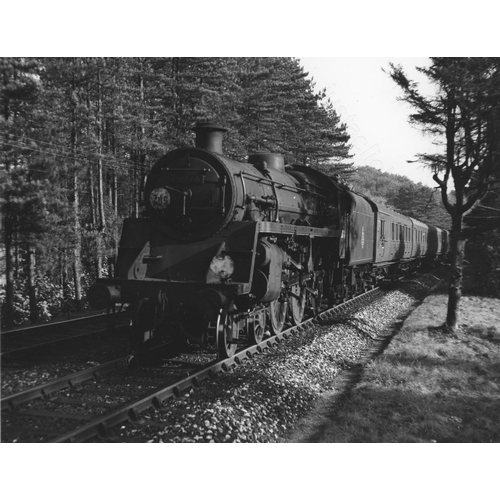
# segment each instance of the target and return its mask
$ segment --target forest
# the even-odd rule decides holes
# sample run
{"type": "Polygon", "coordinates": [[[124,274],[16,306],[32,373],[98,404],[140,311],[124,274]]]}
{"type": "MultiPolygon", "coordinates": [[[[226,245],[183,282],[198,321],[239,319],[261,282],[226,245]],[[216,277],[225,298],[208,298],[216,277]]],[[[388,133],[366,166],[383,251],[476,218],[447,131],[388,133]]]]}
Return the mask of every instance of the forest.
{"type": "Polygon", "coordinates": [[[401,177],[382,173],[371,168],[352,164],[347,128],[322,90],[318,90],[295,58],[186,58],[0,58],[1,88],[0,174],[2,189],[0,200],[2,214],[0,255],[2,327],[8,328],[18,324],[42,321],[86,308],[85,291],[96,278],[111,275],[123,218],[141,215],[141,182],[156,160],[171,149],[194,144],[192,128],[197,121],[214,121],[228,128],[223,148],[226,155],[243,161],[251,151],[281,152],[287,162],[307,165],[331,175],[339,175],[356,190],[403,213],[445,227],[449,226],[449,217],[435,190],[401,177]]]}

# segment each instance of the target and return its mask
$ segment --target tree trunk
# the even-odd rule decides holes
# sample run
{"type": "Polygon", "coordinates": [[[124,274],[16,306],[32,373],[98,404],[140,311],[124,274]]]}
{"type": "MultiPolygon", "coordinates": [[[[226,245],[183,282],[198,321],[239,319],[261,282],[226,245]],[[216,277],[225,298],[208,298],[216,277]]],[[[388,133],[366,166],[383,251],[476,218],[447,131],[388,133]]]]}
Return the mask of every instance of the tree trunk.
{"type": "Polygon", "coordinates": [[[97,262],[96,266],[97,268],[97,278],[99,279],[103,278],[103,271],[102,273],[103,265],[103,261],[102,240],[102,234],[99,232],[96,237],[97,262]]]}
{"type": "Polygon", "coordinates": [[[68,284],[68,280],[67,259],[66,254],[63,254],[62,257],[62,297],[61,311],[69,313],[68,303],[69,295],[68,284]]]}
{"type": "MultiPolygon", "coordinates": [[[[141,200],[141,193],[142,183],[143,177],[145,173],[145,164],[146,158],[145,147],[145,129],[144,125],[145,121],[145,98],[144,79],[142,75],[140,75],[140,80],[139,84],[140,88],[140,126],[139,149],[138,156],[140,164],[140,167],[138,179],[138,188],[137,201],[141,200]]],[[[139,212],[139,204],[138,202],[137,212],[139,212]]],[[[142,64],[143,62],[143,58],[140,58],[142,64]]]]}
{"type": "Polygon", "coordinates": [[[72,87],[73,91],[72,100],[72,124],[71,137],[73,157],[73,167],[74,171],[73,178],[73,211],[74,221],[75,243],[73,254],[73,266],[74,298],[75,308],[79,313],[82,309],[82,301],[81,278],[82,271],[81,254],[81,239],[80,216],[79,193],[79,184],[77,158],[77,107],[76,86],[75,73],[73,73],[72,87]]]}
{"type": "Polygon", "coordinates": [[[19,245],[16,237],[15,239],[13,234],[10,238],[15,241],[13,241],[14,246],[13,261],[14,268],[13,273],[13,278],[16,282],[19,278],[19,267],[20,269],[19,260],[19,245]]]}
{"type": "MultiPolygon", "coordinates": [[[[78,312],[82,311],[82,298],[81,277],[82,273],[81,254],[81,238],[78,234],[74,250],[73,275],[75,294],[74,300],[75,302],[75,307],[78,312]]],[[[79,222],[74,229],[79,231],[79,222]]]]}
{"type": "Polygon", "coordinates": [[[114,169],[112,173],[112,203],[114,214],[117,219],[118,216],[118,181],[116,169],[114,169]]]}
{"type": "Polygon", "coordinates": [[[452,227],[450,238],[450,248],[451,264],[449,280],[449,293],[446,326],[451,332],[456,331],[458,325],[460,300],[462,295],[463,281],[463,274],[464,260],[466,240],[461,238],[462,226],[462,215],[453,218],[452,227]]]}
{"type": "Polygon", "coordinates": [[[92,162],[89,162],[88,172],[89,186],[90,210],[90,217],[92,229],[95,229],[97,224],[96,216],[95,189],[94,168],[93,170],[92,162]]]}
{"type": "Polygon", "coordinates": [[[133,173],[132,184],[133,193],[132,194],[132,217],[137,218],[139,214],[139,189],[140,189],[138,177],[139,177],[139,169],[138,150],[134,148],[132,155],[134,167],[133,173]]]}
{"type": "Polygon", "coordinates": [[[27,251],[28,283],[29,311],[30,309],[30,323],[35,324],[38,319],[37,303],[36,294],[36,277],[35,266],[36,268],[35,249],[31,243],[27,243],[27,251]]]}
{"type": "Polygon", "coordinates": [[[5,255],[6,289],[5,308],[4,325],[6,329],[12,328],[14,325],[14,262],[12,250],[13,228],[12,220],[10,216],[6,214],[4,214],[5,255]]]}
{"type": "Polygon", "coordinates": [[[97,180],[98,209],[97,260],[97,272],[98,278],[102,278],[103,256],[103,236],[106,224],[104,209],[104,197],[103,174],[102,149],[102,129],[103,125],[102,114],[102,93],[101,74],[99,70],[97,74],[98,88],[97,111],[97,173],[98,171],[97,180]]]}

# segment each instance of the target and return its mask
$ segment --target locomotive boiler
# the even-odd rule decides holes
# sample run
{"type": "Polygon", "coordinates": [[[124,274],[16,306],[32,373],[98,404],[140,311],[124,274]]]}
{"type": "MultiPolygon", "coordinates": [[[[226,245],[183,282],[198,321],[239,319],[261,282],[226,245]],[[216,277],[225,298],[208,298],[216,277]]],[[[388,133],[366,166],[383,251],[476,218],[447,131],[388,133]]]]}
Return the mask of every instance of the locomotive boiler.
{"type": "Polygon", "coordinates": [[[391,214],[368,199],[309,166],[286,165],[283,156],[267,152],[251,154],[245,163],[224,156],[222,147],[224,128],[213,123],[199,123],[194,129],[196,136],[196,146],[171,150],[155,163],[145,181],[143,191],[145,212],[142,217],[125,219],[113,278],[99,280],[88,291],[89,302],[96,308],[109,307],[115,303],[129,303],[131,310],[131,337],[138,349],[168,341],[181,345],[191,343],[215,346],[221,358],[233,355],[239,345],[259,343],[266,334],[278,334],[286,324],[300,325],[306,315],[315,315],[320,309],[354,295],[414,259],[413,229],[409,218],[404,238],[396,231],[391,214]],[[396,249],[392,254],[380,252],[387,246],[396,249]],[[392,223],[392,241],[386,233],[392,223]]]}

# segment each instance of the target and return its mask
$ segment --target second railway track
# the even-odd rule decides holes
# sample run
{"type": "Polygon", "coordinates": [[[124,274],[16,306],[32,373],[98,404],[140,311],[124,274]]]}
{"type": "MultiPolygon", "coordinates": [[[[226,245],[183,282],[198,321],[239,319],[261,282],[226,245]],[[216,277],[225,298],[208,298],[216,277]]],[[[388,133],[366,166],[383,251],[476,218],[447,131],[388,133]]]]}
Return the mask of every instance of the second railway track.
{"type": "Polygon", "coordinates": [[[205,379],[230,369],[309,327],[313,323],[335,315],[347,308],[380,294],[380,290],[376,289],[322,313],[316,318],[308,320],[299,326],[290,328],[275,336],[269,337],[259,344],[239,351],[235,356],[221,361],[216,361],[214,356],[204,355],[204,361],[193,361],[193,357],[164,359],[161,366],[129,372],[122,370],[130,359],[126,357],[61,378],[47,384],[2,399],[2,441],[55,442],[77,442],[90,440],[94,438],[108,439],[110,429],[126,421],[141,425],[156,425],[152,422],[144,419],[139,414],[150,408],[160,409],[166,401],[180,396],[192,387],[198,385],[205,379]]]}
{"type": "Polygon", "coordinates": [[[111,329],[122,327],[128,325],[128,316],[123,312],[112,315],[100,314],[64,321],[55,322],[26,327],[2,332],[0,336],[2,362],[16,360],[34,355],[40,352],[66,345],[69,342],[74,342],[111,331],[111,329]]]}

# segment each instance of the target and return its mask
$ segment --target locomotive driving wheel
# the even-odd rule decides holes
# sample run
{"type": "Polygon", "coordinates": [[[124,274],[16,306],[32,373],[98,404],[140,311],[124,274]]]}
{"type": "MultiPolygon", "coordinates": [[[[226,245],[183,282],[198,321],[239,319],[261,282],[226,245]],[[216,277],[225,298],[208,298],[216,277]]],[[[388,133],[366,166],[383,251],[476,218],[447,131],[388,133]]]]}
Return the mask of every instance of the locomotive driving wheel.
{"type": "Polygon", "coordinates": [[[271,334],[275,335],[280,333],[284,325],[288,310],[288,302],[282,297],[278,297],[277,299],[269,303],[268,311],[269,313],[271,334]]]}
{"type": "Polygon", "coordinates": [[[237,340],[239,337],[239,332],[238,323],[234,321],[234,315],[226,309],[222,309],[218,315],[216,323],[216,342],[218,354],[220,359],[224,359],[232,356],[236,353],[237,345],[237,340]]]}
{"type": "Polygon", "coordinates": [[[298,284],[291,286],[290,301],[290,313],[292,324],[299,325],[303,320],[305,310],[307,293],[307,289],[305,285],[301,286],[298,284]]]}
{"type": "Polygon", "coordinates": [[[252,316],[248,319],[247,327],[248,343],[250,345],[255,345],[260,343],[263,339],[265,330],[264,327],[264,320],[263,322],[260,313],[252,316]]]}

